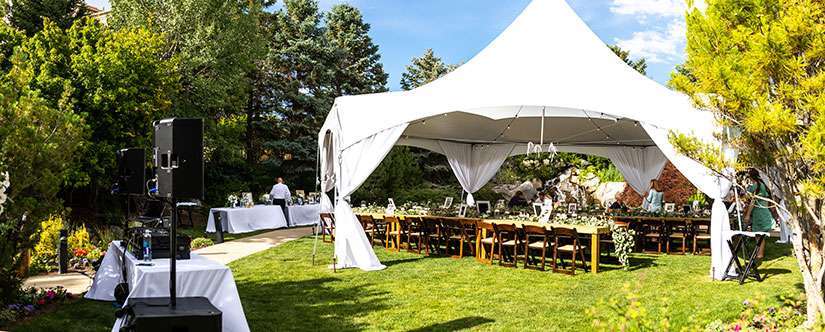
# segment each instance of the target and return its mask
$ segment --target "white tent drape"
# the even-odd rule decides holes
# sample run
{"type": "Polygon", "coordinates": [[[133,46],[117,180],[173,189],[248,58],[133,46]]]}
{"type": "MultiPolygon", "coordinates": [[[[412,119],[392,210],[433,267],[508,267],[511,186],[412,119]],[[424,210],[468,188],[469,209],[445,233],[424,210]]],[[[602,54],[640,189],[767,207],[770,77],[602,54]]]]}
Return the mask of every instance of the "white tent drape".
{"type": "Polygon", "coordinates": [[[468,206],[473,206],[475,202],[473,194],[482,188],[498,171],[507,157],[509,157],[515,146],[514,144],[479,145],[439,141],[438,143],[448,160],[450,166],[462,187],[467,194],[466,202],[468,206]]]}
{"type": "Polygon", "coordinates": [[[724,204],[723,199],[731,189],[732,183],[724,177],[714,173],[696,161],[678,153],[670,143],[668,137],[668,131],[648,125],[642,124],[661,151],[690,182],[713,200],[711,222],[711,245],[712,263],[711,274],[713,279],[721,280],[725,273],[725,269],[732,255],[726,241],[725,235],[730,231],[730,222],[727,210],[724,204]]]}
{"type": "Polygon", "coordinates": [[[360,186],[377,167],[397,141],[408,125],[402,124],[377,133],[346,147],[339,146],[341,140],[335,140],[335,151],[339,151],[338,159],[333,161],[335,170],[338,190],[336,199],[335,212],[336,226],[335,253],[338,268],[357,267],[365,271],[385,269],[385,266],[381,264],[372,249],[372,244],[367,238],[348,201],[349,196],[360,186]]]}
{"type": "Polygon", "coordinates": [[[666,163],[667,159],[658,148],[654,147],[639,148],[633,147],[616,147],[608,150],[608,155],[610,160],[623,175],[627,183],[638,193],[644,197],[650,185],[649,184],[651,180],[658,178],[666,163]]]}

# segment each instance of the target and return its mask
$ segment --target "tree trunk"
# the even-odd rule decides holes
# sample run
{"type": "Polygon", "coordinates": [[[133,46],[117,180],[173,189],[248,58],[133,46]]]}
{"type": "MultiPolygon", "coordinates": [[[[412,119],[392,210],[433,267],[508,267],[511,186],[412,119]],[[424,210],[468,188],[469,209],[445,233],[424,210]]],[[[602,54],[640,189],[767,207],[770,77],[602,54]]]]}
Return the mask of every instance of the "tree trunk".
{"type": "Polygon", "coordinates": [[[809,253],[805,254],[804,235],[805,233],[801,232],[801,225],[800,218],[793,216],[789,221],[793,233],[792,240],[794,254],[797,260],[803,279],[804,290],[806,294],[807,314],[806,326],[810,326],[815,323],[818,317],[825,317],[825,298],[823,298],[823,272],[822,255],[823,253],[815,243],[807,246],[809,253]]]}

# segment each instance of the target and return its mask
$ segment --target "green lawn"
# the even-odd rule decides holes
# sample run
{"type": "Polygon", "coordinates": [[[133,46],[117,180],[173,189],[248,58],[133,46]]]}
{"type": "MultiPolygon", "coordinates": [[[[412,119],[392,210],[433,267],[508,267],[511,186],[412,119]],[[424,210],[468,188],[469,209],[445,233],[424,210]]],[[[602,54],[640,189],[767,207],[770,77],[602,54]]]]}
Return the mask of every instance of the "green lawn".
{"type": "MultiPolygon", "coordinates": [[[[634,268],[628,272],[607,264],[598,275],[580,273],[573,276],[484,265],[472,259],[431,258],[405,253],[395,253],[376,248],[377,255],[388,267],[384,271],[365,273],[357,270],[331,271],[326,266],[330,261],[331,245],[319,246],[318,265],[311,265],[312,239],[305,238],[248,257],[231,264],[249,324],[253,331],[310,330],[453,330],[464,328],[487,330],[582,330],[590,327],[591,320],[585,312],[596,304],[624,294],[627,284],[650,309],[667,303],[673,327],[705,323],[717,320],[727,321],[737,317],[745,299],[756,299],[766,303],[779,303],[779,295],[797,295],[801,281],[788,247],[770,246],[767,259],[760,268],[769,274],[764,283],[750,282],[742,286],[734,282],[712,282],[708,280],[709,256],[633,255],[634,268]]],[[[82,300],[55,313],[42,316],[15,330],[23,331],[68,330],[82,326],[84,330],[109,330],[113,310],[109,304],[82,300]]]]}

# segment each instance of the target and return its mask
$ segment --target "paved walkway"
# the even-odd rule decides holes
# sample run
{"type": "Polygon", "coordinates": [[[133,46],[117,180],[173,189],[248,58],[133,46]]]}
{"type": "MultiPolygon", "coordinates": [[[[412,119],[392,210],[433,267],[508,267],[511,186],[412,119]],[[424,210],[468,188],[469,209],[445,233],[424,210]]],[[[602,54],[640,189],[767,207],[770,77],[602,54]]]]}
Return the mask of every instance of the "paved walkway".
{"type": "MultiPolygon", "coordinates": [[[[233,261],[301,237],[312,234],[312,227],[301,227],[297,228],[281,229],[253,236],[226,242],[197,250],[193,252],[224,264],[228,264],[233,261]]],[[[30,277],[23,282],[25,287],[47,288],[59,286],[63,286],[69,293],[78,294],[86,292],[92,284],[92,275],[88,276],[77,272],[72,272],[65,274],[53,274],[30,277]]]]}

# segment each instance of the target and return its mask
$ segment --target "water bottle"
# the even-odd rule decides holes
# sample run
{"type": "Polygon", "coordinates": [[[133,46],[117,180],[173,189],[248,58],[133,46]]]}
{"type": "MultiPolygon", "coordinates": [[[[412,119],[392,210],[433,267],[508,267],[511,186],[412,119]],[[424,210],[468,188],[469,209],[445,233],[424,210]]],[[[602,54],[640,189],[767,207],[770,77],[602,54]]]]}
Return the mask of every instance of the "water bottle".
{"type": "Polygon", "coordinates": [[[150,230],[146,229],[144,233],[143,240],[143,260],[146,262],[150,262],[152,259],[152,253],[151,242],[152,236],[150,230]]]}

